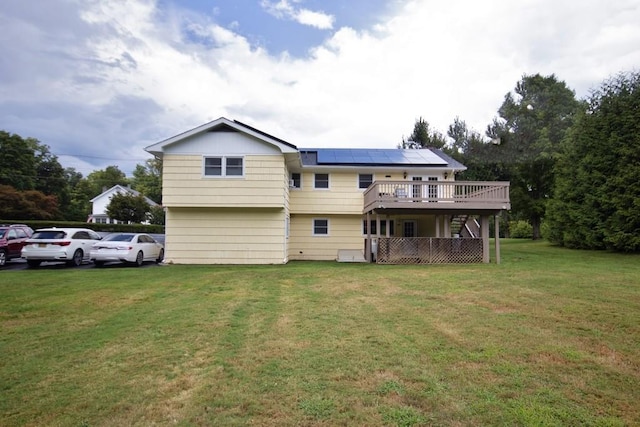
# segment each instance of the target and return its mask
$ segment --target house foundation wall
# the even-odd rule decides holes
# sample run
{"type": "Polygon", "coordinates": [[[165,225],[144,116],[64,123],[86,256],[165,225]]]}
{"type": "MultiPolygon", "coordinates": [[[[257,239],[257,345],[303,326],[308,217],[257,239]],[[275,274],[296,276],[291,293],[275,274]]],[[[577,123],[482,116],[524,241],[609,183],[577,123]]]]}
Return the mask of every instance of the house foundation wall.
{"type": "Polygon", "coordinates": [[[285,209],[183,208],[168,208],[165,241],[165,262],[179,264],[281,264],[287,262],[286,218],[285,209]]]}
{"type": "Polygon", "coordinates": [[[362,233],[362,215],[309,215],[291,214],[290,222],[291,226],[289,241],[289,260],[337,260],[339,250],[364,250],[364,237],[362,233]],[[328,235],[314,235],[314,219],[328,219],[328,235]]]}

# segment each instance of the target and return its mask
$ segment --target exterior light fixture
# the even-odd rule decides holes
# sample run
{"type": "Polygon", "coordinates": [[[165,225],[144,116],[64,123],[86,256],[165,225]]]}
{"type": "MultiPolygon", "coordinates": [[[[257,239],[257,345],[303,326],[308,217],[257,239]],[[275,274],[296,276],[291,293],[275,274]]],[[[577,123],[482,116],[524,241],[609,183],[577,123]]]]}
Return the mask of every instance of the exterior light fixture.
{"type": "Polygon", "coordinates": [[[407,177],[407,173],[405,170],[403,173],[403,178],[406,179],[407,177]]]}

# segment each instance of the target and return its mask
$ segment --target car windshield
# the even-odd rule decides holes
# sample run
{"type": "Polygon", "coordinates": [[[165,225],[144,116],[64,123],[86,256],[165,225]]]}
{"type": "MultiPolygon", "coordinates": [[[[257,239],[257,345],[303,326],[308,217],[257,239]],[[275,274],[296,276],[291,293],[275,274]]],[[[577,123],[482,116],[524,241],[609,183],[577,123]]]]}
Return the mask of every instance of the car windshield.
{"type": "Polygon", "coordinates": [[[134,235],[132,234],[116,234],[112,235],[109,235],[102,240],[107,241],[112,241],[129,242],[133,239],[134,235]]]}
{"type": "Polygon", "coordinates": [[[33,234],[32,239],[61,239],[65,238],[66,234],[64,231],[54,230],[44,230],[42,231],[37,231],[33,234]]]}

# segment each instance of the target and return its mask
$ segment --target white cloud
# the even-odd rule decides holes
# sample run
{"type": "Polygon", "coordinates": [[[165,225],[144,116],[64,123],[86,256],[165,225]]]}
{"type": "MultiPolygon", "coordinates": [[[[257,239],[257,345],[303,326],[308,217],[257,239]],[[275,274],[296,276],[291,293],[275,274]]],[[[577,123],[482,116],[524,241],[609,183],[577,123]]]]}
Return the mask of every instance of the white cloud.
{"type": "MultiPolygon", "coordinates": [[[[204,17],[180,9],[158,10],[154,1],[105,1],[82,3],[82,20],[65,23],[64,31],[51,22],[36,26],[0,15],[2,25],[0,71],[11,79],[0,83],[0,120],[15,127],[7,130],[38,138],[56,151],[69,153],[64,144],[116,158],[144,158],[143,147],[221,116],[237,119],[300,146],[393,147],[412,131],[415,120],[421,116],[443,133],[457,115],[480,133],[495,115],[505,95],[525,73],[555,74],[582,97],[609,75],[640,65],[640,5],[634,0],[586,0],[577,8],[572,0],[495,0],[490,2],[446,1],[404,1],[394,16],[368,33],[340,27],[325,43],[312,49],[308,58],[297,58],[284,54],[272,56],[230,28],[224,28],[204,17]],[[11,44],[6,42],[7,34],[23,35],[11,44]],[[53,37],[56,46],[46,42],[53,37]]],[[[269,3],[289,17],[301,10],[292,1],[269,3]]]]}
{"type": "Polygon", "coordinates": [[[332,29],[335,20],[334,16],[318,11],[314,11],[303,8],[297,8],[288,0],[281,0],[277,2],[273,2],[268,0],[262,0],[260,4],[268,13],[280,19],[287,19],[292,20],[301,24],[324,30],[332,29]]]}
{"type": "Polygon", "coordinates": [[[299,9],[293,17],[295,21],[299,22],[300,24],[307,25],[320,29],[332,29],[335,18],[333,16],[320,12],[313,11],[306,9],[299,9]]]}

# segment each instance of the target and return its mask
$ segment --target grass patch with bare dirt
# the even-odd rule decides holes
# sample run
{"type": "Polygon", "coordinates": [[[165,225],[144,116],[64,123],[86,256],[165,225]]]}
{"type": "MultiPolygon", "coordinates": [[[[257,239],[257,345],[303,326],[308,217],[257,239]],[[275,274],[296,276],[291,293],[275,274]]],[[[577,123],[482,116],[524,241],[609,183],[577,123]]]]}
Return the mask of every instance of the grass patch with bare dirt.
{"type": "Polygon", "coordinates": [[[542,242],[505,241],[502,265],[385,266],[323,262],[293,262],[284,266],[171,266],[143,269],[0,271],[0,426],[219,425],[406,425],[572,425],[617,426],[640,425],[640,256],[558,249],[542,242]]]}

